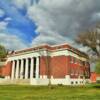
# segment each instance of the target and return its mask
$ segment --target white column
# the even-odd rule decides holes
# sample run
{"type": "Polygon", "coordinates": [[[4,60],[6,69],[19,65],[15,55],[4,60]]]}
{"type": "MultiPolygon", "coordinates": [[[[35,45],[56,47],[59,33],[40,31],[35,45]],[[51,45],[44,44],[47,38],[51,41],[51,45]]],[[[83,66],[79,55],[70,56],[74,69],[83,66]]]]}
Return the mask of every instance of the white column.
{"type": "Polygon", "coordinates": [[[25,79],[28,79],[28,58],[26,59],[25,70],[25,79]]]}
{"type": "Polygon", "coordinates": [[[17,60],[16,67],[16,71],[15,78],[18,79],[19,73],[19,60],[17,60]]]}
{"type": "Polygon", "coordinates": [[[12,61],[12,70],[11,75],[11,79],[14,79],[15,67],[15,61],[12,61]]]}
{"type": "Polygon", "coordinates": [[[23,71],[24,63],[24,59],[21,59],[21,64],[20,68],[21,66],[20,71],[20,79],[23,79],[23,71]]]}
{"type": "Polygon", "coordinates": [[[34,58],[31,58],[31,63],[30,74],[30,79],[34,78],[33,77],[33,73],[34,63],[34,58]]]}
{"type": "Polygon", "coordinates": [[[36,79],[40,78],[39,77],[39,57],[37,57],[36,60],[36,79]]]}

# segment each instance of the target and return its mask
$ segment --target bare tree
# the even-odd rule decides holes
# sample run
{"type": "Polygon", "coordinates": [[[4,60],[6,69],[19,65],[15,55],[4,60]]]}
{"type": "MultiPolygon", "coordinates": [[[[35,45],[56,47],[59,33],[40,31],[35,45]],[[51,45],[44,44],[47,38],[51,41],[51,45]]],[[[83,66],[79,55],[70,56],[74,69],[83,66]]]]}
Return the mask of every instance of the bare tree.
{"type": "Polygon", "coordinates": [[[87,46],[88,47],[95,53],[98,58],[100,58],[100,27],[97,27],[91,30],[89,30],[86,32],[78,34],[77,39],[76,37],[76,42],[83,45],[83,46],[87,46]]]}

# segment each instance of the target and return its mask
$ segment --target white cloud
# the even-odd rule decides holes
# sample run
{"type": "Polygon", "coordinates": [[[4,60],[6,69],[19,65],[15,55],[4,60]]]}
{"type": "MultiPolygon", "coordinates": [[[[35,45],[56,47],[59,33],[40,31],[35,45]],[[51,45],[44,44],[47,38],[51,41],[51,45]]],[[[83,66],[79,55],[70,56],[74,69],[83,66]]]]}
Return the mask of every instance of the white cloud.
{"type": "Polygon", "coordinates": [[[22,49],[27,47],[25,43],[21,42],[23,41],[15,35],[12,35],[4,33],[0,33],[0,44],[4,45],[7,49],[14,50],[22,49]]]}
{"type": "Polygon", "coordinates": [[[13,35],[10,33],[11,34],[6,33],[7,27],[8,24],[11,19],[12,18],[5,18],[5,20],[0,22],[0,44],[4,45],[7,49],[14,50],[25,48],[28,46],[18,37],[19,36],[13,35]]]}
{"type": "Polygon", "coordinates": [[[93,13],[95,14],[93,15],[91,20],[95,22],[100,23],[100,12],[95,12],[97,13],[93,13]]]}
{"type": "MultiPolygon", "coordinates": [[[[8,34],[7,30],[7,26],[12,19],[10,17],[6,17],[4,20],[0,21],[0,44],[3,45],[8,49],[12,50],[16,50],[24,48],[28,47],[26,46],[28,45],[21,40],[23,39],[21,39],[17,36],[16,35],[12,35],[12,33],[8,34]]],[[[0,17],[3,17],[5,13],[1,8],[0,11],[0,17]]]]}
{"type": "Polygon", "coordinates": [[[74,42],[67,38],[67,39],[58,34],[53,33],[55,34],[53,34],[51,31],[51,34],[46,34],[48,33],[44,34],[41,34],[34,39],[32,43],[32,45],[41,44],[48,43],[49,44],[53,44],[51,45],[59,43],[60,44],[66,42],[67,40],[69,44],[73,44],[74,42]]]}
{"type": "Polygon", "coordinates": [[[25,48],[29,46],[30,45],[28,45],[21,40],[17,35],[12,35],[11,33],[9,34],[5,32],[2,31],[6,30],[6,26],[7,24],[3,22],[1,23],[0,24],[0,44],[4,45],[7,49],[12,50],[24,49],[25,48]]]}
{"type": "Polygon", "coordinates": [[[53,43],[54,41],[54,44],[57,43],[70,41],[67,39],[74,38],[76,35],[78,33],[85,30],[90,27],[92,26],[90,25],[96,25],[94,24],[98,22],[97,21],[93,21],[93,16],[98,12],[100,12],[100,0],[58,0],[40,0],[40,2],[36,5],[32,6],[28,8],[28,14],[29,18],[30,18],[36,23],[37,27],[37,32],[40,33],[36,38],[36,39],[33,40],[33,44],[42,43],[53,43]]]}
{"type": "Polygon", "coordinates": [[[0,24],[0,31],[6,29],[8,22],[1,21],[0,24]]]}
{"type": "Polygon", "coordinates": [[[8,22],[12,20],[10,17],[8,17],[3,20],[7,22],[8,22]]]}
{"type": "Polygon", "coordinates": [[[84,52],[86,53],[91,49],[88,47],[84,47],[80,46],[79,50],[84,52]]]}
{"type": "Polygon", "coordinates": [[[11,18],[9,17],[6,18],[2,21],[0,21],[0,31],[5,30],[6,30],[7,26],[9,22],[10,20],[11,22],[11,18]]]}
{"type": "Polygon", "coordinates": [[[23,9],[25,6],[27,8],[38,3],[40,1],[38,0],[12,0],[12,4],[13,4],[18,8],[23,9]]]}
{"type": "Polygon", "coordinates": [[[12,0],[12,3],[16,6],[21,9],[24,7],[29,7],[31,4],[31,0],[12,0]]]}
{"type": "Polygon", "coordinates": [[[5,13],[1,8],[0,11],[0,17],[3,17],[5,13]]]}

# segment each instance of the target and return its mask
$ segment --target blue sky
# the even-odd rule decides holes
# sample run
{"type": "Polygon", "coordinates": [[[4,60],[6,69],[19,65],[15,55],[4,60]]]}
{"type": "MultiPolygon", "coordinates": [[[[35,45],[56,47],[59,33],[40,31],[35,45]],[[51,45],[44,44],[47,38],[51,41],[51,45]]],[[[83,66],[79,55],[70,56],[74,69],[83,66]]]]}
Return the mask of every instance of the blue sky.
{"type": "Polygon", "coordinates": [[[8,17],[11,18],[11,19],[8,24],[5,31],[7,31],[7,32],[12,34],[16,34],[20,37],[24,39],[23,40],[27,41],[25,42],[30,42],[32,39],[33,38],[37,35],[36,34],[34,31],[36,27],[34,23],[26,16],[26,10],[25,8],[19,9],[15,6],[8,0],[0,0],[0,7],[4,12],[5,13],[0,19],[0,21],[4,21],[6,17],[7,19],[8,17]]]}
{"type": "Polygon", "coordinates": [[[5,27],[4,25],[5,29],[1,29],[0,32],[0,33],[4,33],[10,36],[15,35],[19,38],[27,45],[29,45],[30,42],[31,44],[32,39],[36,37],[37,35],[35,32],[36,26],[34,22],[30,19],[28,18],[26,14],[27,14],[27,8],[24,7],[20,8],[19,9],[16,5],[15,6],[11,0],[0,0],[0,13],[1,11],[0,20],[1,24],[2,22],[7,24],[5,27]]]}
{"type": "MultiPolygon", "coordinates": [[[[0,44],[4,45],[6,48],[11,50],[22,49],[29,47],[32,47],[33,45],[40,44],[48,43],[49,44],[57,44],[68,43],[74,46],[78,47],[74,41],[74,40],[78,33],[85,31],[91,27],[96,25],[96,24],[100,22],[100,0],[54,0],[0,0],[0,44]]],[[[86,50],[82,48],[83,51],[86,50]]]]}

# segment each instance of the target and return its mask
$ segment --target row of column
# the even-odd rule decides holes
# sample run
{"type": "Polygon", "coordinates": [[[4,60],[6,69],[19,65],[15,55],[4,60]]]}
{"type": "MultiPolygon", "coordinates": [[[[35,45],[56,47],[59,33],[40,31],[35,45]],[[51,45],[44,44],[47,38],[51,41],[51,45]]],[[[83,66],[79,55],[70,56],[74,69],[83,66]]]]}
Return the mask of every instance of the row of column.
{"type": "Polygon", "coordinates": [[[39,78],[39,57],[34,57],[36,58],[32,58],[20,59],[12,61],[12,66],[11,79],[27,79],[31,78],[29,79],[35,78],[39,78]]]}

